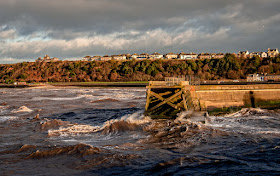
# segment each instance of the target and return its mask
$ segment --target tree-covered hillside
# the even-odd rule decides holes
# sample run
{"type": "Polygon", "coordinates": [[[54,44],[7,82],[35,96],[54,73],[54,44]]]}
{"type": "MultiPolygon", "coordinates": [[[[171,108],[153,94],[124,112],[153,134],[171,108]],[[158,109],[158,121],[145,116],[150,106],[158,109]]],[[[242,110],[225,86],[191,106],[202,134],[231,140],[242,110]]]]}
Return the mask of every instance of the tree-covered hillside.
{"type": "Polygon", "coordinates": [[[162,80],[166,77],[170,76],[187,75],[197,75],[203,80],[234,79],[245,79],[247,74],[254,73],[280,74],[280,56],[273,58],[260,58],[257,56],[253,58],[235,58],[235,56],[227,53],[223,59],[187,60],[143,60],[139,61],[133,60],[124,62],[111,60],[107,62],[95,61],[88,62],[86,61],[63,61],[46,63],[44,62],[38,63],[30,62],[26,62],[15,64],[4,64],[0,65],[0,82],[26,81],[29,82],[79,82],[102,81],[137,81],[162,80]]]}

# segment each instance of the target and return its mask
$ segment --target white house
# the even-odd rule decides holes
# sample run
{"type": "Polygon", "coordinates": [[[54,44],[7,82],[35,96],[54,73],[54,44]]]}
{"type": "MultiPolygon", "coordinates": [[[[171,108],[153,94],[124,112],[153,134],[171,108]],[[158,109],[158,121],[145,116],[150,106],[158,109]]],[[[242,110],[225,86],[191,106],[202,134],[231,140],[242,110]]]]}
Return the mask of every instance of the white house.
{"type": "Polygon", "coordinates": [[[250,53],[247,51],[238,51],[240,52],[236,55],[239,57],[247,57],[250,53]]]}
{"type": "Polygon", "coordinates": [[[126,60],[126,55],[124,54],[120,55],[113,55],[112,58],[116,60],[126,60]]]}
{"type": "Polygon", "coordinates": [[[163,58],[163,55],[156,52],[152,54],[148,57],[151,59],[159,59],[163,58]]]}
{"type": "Polygon", "coordinates": [[[190,52],[192,53],[185,53],[183,52],[178,55],[178,59],[197,59],[198,55],[195,53],[190,52]]]}
{"type": "Polygon", "coordinates": [[[167,59],[177,59],[178,58],[178,54],[170,53],[168,53],[164,55],[164,58],[167,59]]]}
{"type": "Polygon", "coordinates": [[[135,53],[131,55],[130,58],[132,59],[136,59],[140,56],[139,55],[135,53]]]}
{"type": "Polygon", "coordinates": [[[266,52],[260,52],[260,57],[264,58],[268,58],[266,57],[268,56],[266,52]]]}
{"type": "Polygon", "coordinates": [[[140,54],[137,58],[138,59],[148,59],[149,58],[149,54],[145,53],[140,54]]]}
{"type": "Polygon", "coordinates": [[[100,57],[101,62],[102,61],[108,61],[112,59],[112,57],[107,55],[106,55],[102,57],[100,57]]]}

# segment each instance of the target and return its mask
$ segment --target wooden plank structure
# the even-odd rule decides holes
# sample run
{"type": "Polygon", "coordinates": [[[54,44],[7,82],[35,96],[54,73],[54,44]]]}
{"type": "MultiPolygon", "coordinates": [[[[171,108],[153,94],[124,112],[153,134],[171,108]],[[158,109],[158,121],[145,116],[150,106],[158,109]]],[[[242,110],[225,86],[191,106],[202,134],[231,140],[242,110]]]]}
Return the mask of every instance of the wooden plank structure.
{"type": "Polygon", "coordinates": [[[176,118],[178,113],[182,111],[189,110],[194,110],[199,103],[195,103],[193,98],[195,94],[195,86],[188,84],[191,83],[183,78],[170,77],[165,79],[165,81],[150,81],[147,87],[147,97],[145,109],[145,114],[150,116],[152,118],[159,118],[172,119],[176,118]]]}

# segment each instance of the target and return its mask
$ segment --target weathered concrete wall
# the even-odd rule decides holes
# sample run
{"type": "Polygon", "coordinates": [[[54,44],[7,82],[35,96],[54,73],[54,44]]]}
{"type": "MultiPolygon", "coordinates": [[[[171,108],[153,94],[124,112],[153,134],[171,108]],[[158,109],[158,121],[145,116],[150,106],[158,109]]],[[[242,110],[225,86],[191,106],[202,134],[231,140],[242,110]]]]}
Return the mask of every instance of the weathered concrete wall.
{"type": "Polygon", "coordinates": [[[257,84],[253,85],[202,85],[198,87],[198,90],[248,90],[265,89],[280,89],[280,84],[257,84]]]}
{"type": "Polygon", "coordinates": [[[235,85],[221,85],[217,86],[201,86],[199,91],[193,92],[193,97],[197,97],[199,99],[200,105],[203,110],[208,109],[220,108],[229,107],[241,107],[246,105],[251,104],[250,97],[253,96],[256,101],[271,101],[280,100],[280,85],[239,85],[235,86],[235,85]]]}

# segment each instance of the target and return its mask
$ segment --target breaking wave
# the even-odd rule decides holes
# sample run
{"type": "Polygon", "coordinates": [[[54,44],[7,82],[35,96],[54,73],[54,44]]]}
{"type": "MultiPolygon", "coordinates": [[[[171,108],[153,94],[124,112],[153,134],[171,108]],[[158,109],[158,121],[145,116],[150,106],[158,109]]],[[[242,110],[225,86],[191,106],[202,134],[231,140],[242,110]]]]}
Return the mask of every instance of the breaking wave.
{"type": "Polygon", "coordinates": [[[139,111],[132,114],[123,116],[119,119],[114,119],[106,121],[103,125],[99,126],[95,126],[79,124],[74,124],[68,127],[60,127],[59,129],[55,130],[48,130],[48,134],[50,137],[53,136],[71,136],[87,134],[98,132],[102,132],[103,134],[116,133],[137,130],[140,126],[151,122],[151,118],[143,115],[143,111],[139,111]]]}
{"type": "Polygon", "coordinates": [[[98,127],[94,127],[89,125],[75,125],[68,127],[60,128],[57,130],[49,130],[48,132],[48,136],[71,136],[85,134],[89,134],[97,131],[98,129],[98,127]]]}
{"type": "Polygon", "coordinates": [[[219,130],[229,131],[246,134],[267,134],[280,135],[280,131],[279,128],[280,124],[278,116],[267,111],[267,110],[255,108],[245,108],[239,111],[228,115],[222,116],[210,116],[206,118],[206,125],[210,127],[217,128],[221,129],[219,130]]]}

